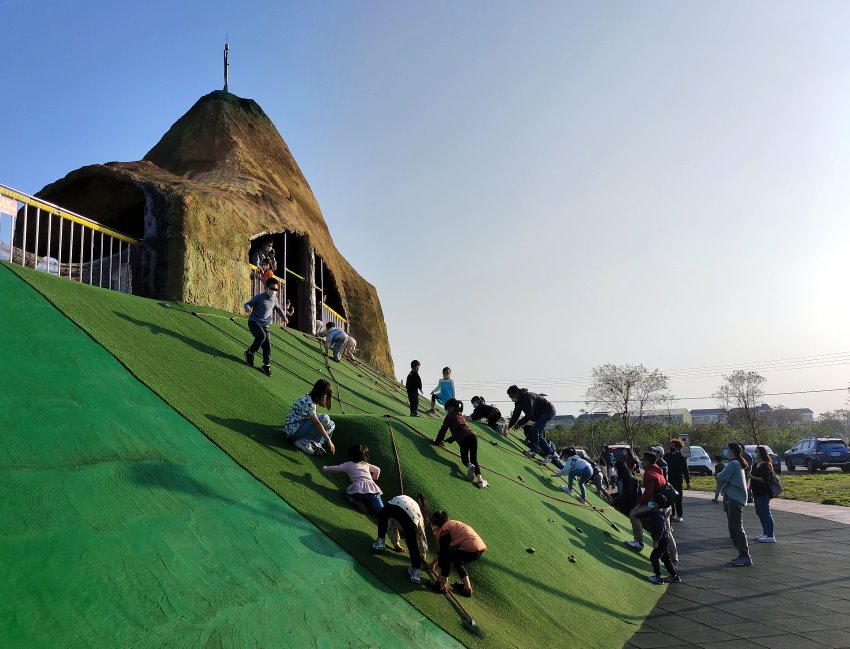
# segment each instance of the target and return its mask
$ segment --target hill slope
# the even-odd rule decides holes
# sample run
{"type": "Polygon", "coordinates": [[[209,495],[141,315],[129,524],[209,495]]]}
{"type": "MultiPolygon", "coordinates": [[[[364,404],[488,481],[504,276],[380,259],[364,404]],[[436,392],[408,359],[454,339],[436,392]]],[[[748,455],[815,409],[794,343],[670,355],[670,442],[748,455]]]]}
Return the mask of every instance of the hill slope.
{"type": "Polygon", "coordinates": [[[0,291],[5,301],[0,313],[0,376],[4,377],[0,400],[0,573],[0,645],[7,647],[207,647],[338,646],[337,639],[358,636],[361,646],[418,645],[453,648],[457,643],[388,589],[330,539],[252,477],[134,377],[107,352],[35,291],[4,268],[0,268],[0,291]]]}
{"type": "Polygon", "coordinates": [[[627,524],[611,526],[607,519],[618,515],[581,506],[558,491],[547,470],[522,457],[517,441],[507,441],[481,426],[479,458],[492,487],[479,491],[463,479],[457,458],[428,444],[440,423],[434,418],[407,418],[404,393],[389,380],[363,366],[327,365],[316,342],[297,333],[274,329],[274,376],[270,379],[244,365],[240,356],[250,340],[243,321],[221,314],[193,315],[189,306],[134,298],[15,268],[17,272],[114,355],[139,378],[234,459],[363,563],[366,568],[440,626],[469,646],[485,644],[462,629],[460,617],[446,599],[416,587],[405,578],[405,557],[371,554],[374,522],[350,508],[343,496],[344,482],[325,477],[319,469],[323,461],[298,453],[279,432],[288,406],[320,377],[330,378],[338,388],[331,414],[336,423],[337,462],[351,443],[366,443],[372,451],[372,462],[382,467],[381,484],[388,498],[399,492],[402,478],[405,492],[424,491],[433,505],[476,527],[488,545],[488,552],[471,570],[477,595],[464,603],[488,635],[486,646],[511,647],[578,643],[586,647],[622,646],[652,607],[663,589],[646,584],[647,561],[624,548],[627,524]]]}

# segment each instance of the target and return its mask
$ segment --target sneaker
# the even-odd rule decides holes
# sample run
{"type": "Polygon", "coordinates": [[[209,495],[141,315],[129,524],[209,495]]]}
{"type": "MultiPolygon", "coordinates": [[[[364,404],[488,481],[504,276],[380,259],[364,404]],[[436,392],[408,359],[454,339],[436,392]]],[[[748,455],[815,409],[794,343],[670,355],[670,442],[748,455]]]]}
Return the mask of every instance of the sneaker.
{"type": "Polygon", "coordinates": [[[677,559],[673,560],[671,560],[671,564],[676,567],[679,565],[679,560],[677,559]]]}
{"type": "Polygon", "coordinates": [[[668,577],[667,582],[670,583],[681,583],[682,581],[681,577],[677,574],[672,576],[668,577]]]}
{"type": "Polygon", "coordinates": [[[411,567],[408,567],[407,571],[410,577],[410,581],[417,584],[421,583],[421,573],[420,569],[415,569],[411,567]]]}
{"type": "Polygon", "coordinates": [[[561,490],[565,493],[569,495],[572,495],[572,490],[570,487],[566,486],[561,486],[561,490]]]}
{"type": "Polygon", "coordinates": [[[713,498],[711,501],[711,502],[716,504],[720,502],[719,501],[717,498],[713,498]]]}
{"type": "Polygon", "coordinates": [[[326,455],[326,451],[321,443],[314,442],[310,442],[316,456],[322,457],[322,456],[326,455]]]}
{"type": "Polygon", "coordinates": [[[376,539],[371,546],[373,550],[378,551],[382,551],[386,549],[385,543],[383,539],[376,539]]]}
{"type": "Polygon", "coordinates": [[[626,544],[627,545],[632,548],[638,550],[642,550],[644,546],[642,542],[634,540],[630,540],[632,541],[627,541],[626,544]]]}
{"type": "Polygon", "coordinates": [[[477,487],[481,489],[486,488],[490,485],[489,484],[486,480],[482,478],[475,483],[477,487]]]}
{"type": "Polygon", "coordinates": [[[534,451],[530,450],[523,452],[523,454],[528,458],[534,458],[536,454],[534,451]]]}
{"type": "Polygon", "coordinates": [[[301,450],[305,453],[309,455],[314,455],[314,450],[312,444],[308,441],[303,439],[299,439],[294,442],[296,447],[301,450]]]}
{"type": "Polygon", "coordinates": [[[252,367],[254,366],[254,354],[251,352],[246,350],[244,354],[245,360],[247,364],[248,365],[252,367]]]}
{"type": "Polygon", "coordinates": [[[428,409],[430,410],[425,411],[425,414],[434,415],[436,414],[436,410],[434,408],[428,409]]]}
{"type": "Polygon", "coordinates": [[[467,465],[467,480],[471,482],[474,481],[475,477],[475,466],[471,463],[467,465]]]}
{"type": "Polygon", "coordinates": [[[577,496],[577,498],[578,502],[583,504],[586,502],[585,498],[581,497],[582,496],[577,496]]]}
{"type": "Polygon", "coordinates": [[[749,557],[739,557],[731,562],[734,567],[747,567],[753,565],[752,559],[749,557]]]}
{"type": "Polygon", "coordinates": [[[764,534],[760,534],[760,535],[755,536],[753,540],[756,541],[761,541],[765,536],[764,534]]]}
{"type": "Polygon", "coordinates": [[[683,517],[681,516],[677,517],[673,517],[673,520],[677,522],[683,522],[683,517]]]}
{"type": "Polygon", "coordinates": [[[761,537],[756,539],[758,542],[763,543],[776,543],[776,541],[775,536],[763,536],[761,537]]]}
{"type": "Polygon", "coordinates": [[[271,376],[271,370],[270,365],[263,365],[261,369],[262,373],[269,377],[271,376]]]}
{"type": "Polygon", "coordinates": [[[664,579],[659,576],[653,574],[653,575],[648,576],[648,581],[652,582],[651,583],[659,585],[664,583],[664,579]]]}

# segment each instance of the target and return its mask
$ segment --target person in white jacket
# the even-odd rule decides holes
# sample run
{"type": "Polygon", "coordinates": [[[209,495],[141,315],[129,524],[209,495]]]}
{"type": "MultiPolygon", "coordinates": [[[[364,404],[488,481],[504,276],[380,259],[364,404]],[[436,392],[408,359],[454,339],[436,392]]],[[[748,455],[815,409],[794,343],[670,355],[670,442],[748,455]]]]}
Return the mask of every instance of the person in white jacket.
{"type": "Polygon", "coordinates": [[[748,499],[745,472],[749,465],[743,454],[743,450],[740,444],[733,442],[728,444],[731,460],[726,466],[716,477],[718,492],[723,495],[724,505],[727,516],[729,534],[738,551],[738,557],[732,560],[731,564],[736,567],[744,567],[753,565],[749,550],[746,533],[743,526],[742,515],[748,499]]]}
{"type": "Polygon", "coordinates": [[[580,493],[578,498],[580,502],[585,502],[586,494],[584,483],[586,480],[592,477],[593,473],[592,465],[588,462],[577,455],[574,448],[566,448],[563,454],[562,460],[564,463],[564,467],[554,474],[556,476],[568,475],[568,484],[566,487],[562,486],[562,490],[568,494],[572,495],[572,488],[574,480],[578,478],[580,493]]]}

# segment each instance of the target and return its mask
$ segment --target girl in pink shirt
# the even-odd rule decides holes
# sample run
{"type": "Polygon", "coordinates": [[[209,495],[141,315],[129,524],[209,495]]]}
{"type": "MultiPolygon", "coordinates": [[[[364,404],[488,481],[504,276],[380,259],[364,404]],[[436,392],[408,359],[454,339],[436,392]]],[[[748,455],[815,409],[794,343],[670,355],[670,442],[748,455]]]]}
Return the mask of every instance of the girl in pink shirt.
{"type": "Polygon", "coordinates": [[[367,513],[369,509],[378,514],[384,507],[381,497],[382,491],[375,481],[379,478],[380,468],[369,463],[369,452],[368,447],[361,445],[354,445],[349,448],[347,455],[348,461],[338,465],[322,467],[324,473],[345,473],[349,478],[351,482],[346,491],[346,498],[362,513],[367,513]]]}

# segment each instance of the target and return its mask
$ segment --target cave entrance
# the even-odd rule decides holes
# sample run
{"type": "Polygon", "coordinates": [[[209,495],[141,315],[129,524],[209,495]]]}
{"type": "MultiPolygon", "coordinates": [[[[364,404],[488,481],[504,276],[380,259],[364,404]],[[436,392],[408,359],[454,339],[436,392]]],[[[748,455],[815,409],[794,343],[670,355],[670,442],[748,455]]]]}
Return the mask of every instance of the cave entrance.
{"type": "MultiPolygon", "coordinates": [[[[257,236],[250,241],[249,260],[255,266],[260,267],[265,259],[273,260],[271,264],[275,275],[284,281],[279,298],[283,306],[288,299],[295,313],[289,319],[289,326],[303,332],[311,334],[315,333],[316,321],[338,320],[343,314],[341,295],[332,275],[325,266],[323,260],[316,255],[305,236],[294,232],[285,231],[257,236]],[[325,305],[340,315],[335,317],[322,307],[324,298],[325,305]]],[[[252,274],[254,293],[263,291],[260,275],[255,269],[252,274]]]]}

